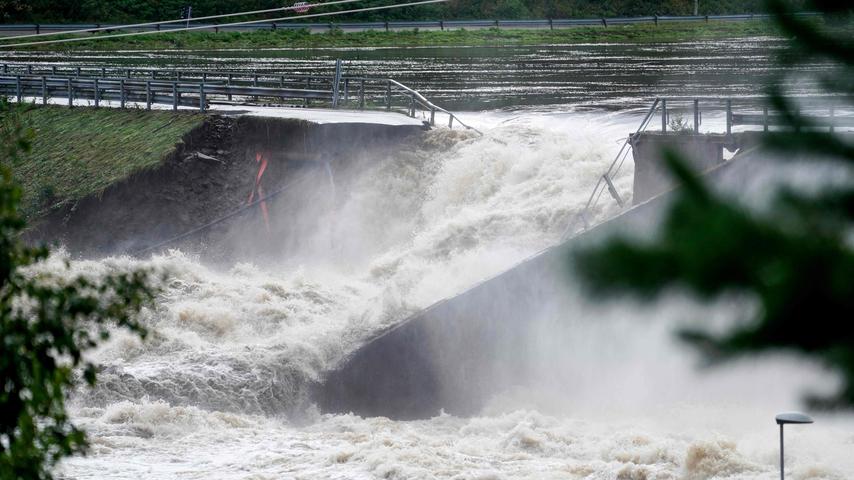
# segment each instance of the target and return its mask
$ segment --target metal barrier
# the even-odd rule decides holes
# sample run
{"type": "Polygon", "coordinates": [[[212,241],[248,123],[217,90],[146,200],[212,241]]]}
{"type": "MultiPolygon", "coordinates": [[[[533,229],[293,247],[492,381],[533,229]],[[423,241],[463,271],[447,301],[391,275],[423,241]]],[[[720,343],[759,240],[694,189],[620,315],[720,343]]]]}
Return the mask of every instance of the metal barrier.
{"type": "MultiPolygon", "coordinates": [[[[791,126],[791,119],[781,112],[775,112],[765,97],[731,98],[707,97],[659,97],[654,100],[635,132],[628,136],[605,173],[600,177],[582,210],[573,217],[562,235],[563,240],[575,233],[580,222],[582,232],[590,227],[589,211],[597,205],[602,195],[607,190],[619,207],[624,207],[626,203],[614,186],[613,180],[620,171],[633,147],[634,140],[652,125],[656,116],[660,117],[661,133],[679,134],[684,133],[699,134],[703,119],[703,112],[725,113],[725,135],[732,135],[734,127],[748,127],[743,130],[749,131],[751,126],[766,132],[773,128],[791,126]],[[691,121],[682,121],[682,113],[690,114],[691,121]],[[674,113],[679,116],[676,123],[672,117],[674,113]]],[[[837,128],[854,128],[854,111],[850,97],[826,96],[788,97],[785,101],[798,105],[798,116],[813,128],[824,128],[832,132],[837,128]],[[840,108],[840,100],[848,101],[847,107],[840,108]]]]}
{"type": "Polygon", "coordinates": [[[344,75],[340,59],[332,75],[291,74],[269,69],[250,72],[238,71],[119,68],[114,67],[50,66],[27,64],[0,64],[0,94],[13,97],[20,102],[24,97],[40,99],[45,105],[51,97],[67,98],[67,105],[74,106],[75,100],[89,100],[98,108],[102,100],[119,102],[123,109],[127,102],[145,104],[148,110],[154,104],[166,104],[175,109],[179,107],[197,107],[204,112],[210,104],[221,103],[257,104],[270,105],[275,101],[292,106],[294,100],[300,101],[300,105],[335,108],[378,109],[403,113],[413,118],[420,112],[426,117],[425,122],[432,126],[437,125],[437,114],[447,115],[449,129],[456,123],[465,128],[480,133],[477,129],[466,124],[453,113],[432,103],[419,92],[390,78],[344,75]]]}
{"type": "MultiPolygon", "coordinates": [[[[435,29],[490,28],[568,28],[580,26],[601,26],[650,23],[677,22],[742,21],[771,18],[770,14],[739,14],[735,15],[676,16],[655,16],[570,19],[486,20],[456,20],[410,21],[324,23],[267,22],[248,25],[221,27],[215,24],[201,24],[190,22],[189,26],[206,28],[214,32],[258,30],[297,29],[320,30],[333,30],[338,29],[353,30],[435,29]]],[[[111,24],[0,24],[0,33],[20,34],[37,33],[72,33],[79,30],[116,27],[121,25],[111,24]]],[[[156,24],[132,28],[127,31],[178,31],[184,29],[185,24],[156,24]]],[[[802,12],[797,16],[820,16],[820,13],[802,12]]]]}

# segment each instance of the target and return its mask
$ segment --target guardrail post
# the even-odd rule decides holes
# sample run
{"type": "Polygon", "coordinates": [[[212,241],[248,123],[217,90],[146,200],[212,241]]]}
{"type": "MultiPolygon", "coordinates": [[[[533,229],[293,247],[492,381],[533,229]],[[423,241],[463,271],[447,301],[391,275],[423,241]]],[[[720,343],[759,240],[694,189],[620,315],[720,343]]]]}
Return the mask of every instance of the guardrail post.
{"type": "Polygon", "coordinates": [[[277,29],[277,26],[275,22],[273,22],[271,26],[271,30],[274,31],[278,30],[277,29]]]}
{"type": "Polygon", "coordinates": [[[359,92],[360,90],[359,103],[359,108],[364,110],[365,106],[365,80],[363,77],[360,81],[360,85],[359,92]]]}
{"type": "Polygon", "coordinates": [[[726,104],[726,119],[727,125],[726,124],[727,135],[731,134],[732,120],[732,103],[731,99],[727,99],[726,104]]]}
{"type": "Polygon", "coordinates": [[[101,77],[106,77],[106,68],[104,67],[102,67],[101,72],[101,77]]]}
{"type": "Polygon", "coordinates": [[[661,123],[662,129],[662,133],[666,133],[667,127],[667,116],[666,99],[662,99],[661,103],[662,107],[662,118],[661,123]]]}
{"type": "Polygon", "coordinates": [[[336,62],[335,72],[333,80],[332,104],[332,108],[337,108],[338,106],[339,86],[341,78],[341,73],[342,63],[341,59],[337,59],[336,62]]]}
{"type": "Polygon", "coordinates": [[[605,28],[607,28],[608,24],[607,26],[607,20],[604,18],[602,18],[602,23],[605,28]]]}
{"type": "Polygon", "coordinates": [[[657,14],[655,15],[654,16],[654,22],[655,26],[658,26],[659,22],[659,19],[657,14]]]}
{"type": "Polygon", "coordinates": [[[35,30],[36,34],[40,34],[40,26],[39,24],[35,24],[35,30]]]}
{"type": "Polygon", "coordinates": [[[385,31],[388,32],[389,32],[389,23],[387,20],[385,23],[385,31]]]}
{"type": "Polygon", "coordinates": [[[146,108],[147,110],[151,110],[152,98],[151,83],[150,79],[149,81],[146,81],[146,108]]]}
{"type": "Polygon", "coordinates": [[[205,113],[206,103],[205,87],[204,83],[201,83],[199,89],[200,87],[199,98],[199,104],[200,112],[205,113]]]}
{"type": "Polygon", "coordinates": [[[41,78],[42,82],[41,83],[42,91],[42,95],[43,105],[47,105],[47,85],[46,78],[47,77],[43,76],[41,78]]]}
{"type": "Polygon", "coordinates": [[[344,79],[344,100],[345,106],[349,101],[349,79],[344,79]]]}
{"type": "Polygon", "coordinates": [[[410,104],[409,108],[410,114],[409,116],[413,118],[415,117],[415,99],[414,94],[410,93],[410,104]]]}
{"type": "Polygon", "coordinates": [[[227,82],[228,92],[227,97],[228,101],[232,101],[232,94],[230,88],[232,83],[233,75],[234,74],[229,73],[227,78],[227,82]]]}
{"type": "Polygon", "coordinates": [[[435,126],[435,115],[436,111],[435,108],[431,108],[430,123],[431,126],[435,126]]]}
{"type": "Polygon", "coordinates": [[[766,106],[764,107],[763,108],[763,130],[764,132],[768,132],[769,128],[768,107],[766,106]]]}
{"type": "Polygon", "coordinates": [[[179,102],[178,95],[177,82],[172,82],[172,86],[173,106],[173,111],[177,111],[179,102]]]}
{"type": "Polygon", "coordinates": [[[99,80],[96,76],[93,81],[94,93],[94,101],[95,109],[99,107],[100,100],[99,93],[99,80]]]}
{"type": "Polygon", "coordinates": [[[73,94],[72,79],[68,77],[67,82],[68,106],[69,108],[73,107],[73,94]]]}
{"type": "Polygon", "coordinates": [[[125,99],[125,80],[121,78],[120,83],[120,108],[124,110],[126,104],[125,99]]]}
{"type": "Polygon", "coordinates": [[[698,99],[694,99],[693,105],[694,123],[694,133],[699,133],[699,101],[698,99]]]}
{"type": "Polygon", "coordinates": [[[554,28],[553,19],[551,18],[548,19],[549,24],[549,28],[550,30],[554,30],[554,28]]]}
{"type": "MultiPolygon", "coordinates": [[[[310,76],[306,78],[305,87],[306,90],[310,90],[311,82],[311,78],[310,76]]],[[[311,102],[310,98],[309,98],[306,93],[306,97],[304,98],[305,106],[309,106],[311,102]]]]}
{"type": "Polygon", "coordinates": [[[450,130],[451,129],[453,128],[453,122],[454,118],[453,114],[449,114],[449,122],[448,126],[450,130]]]}
{"type": "Polygon", "coordinates": [[[3,72],[4,74],[8,74],[8,64],[3,64],[3,72]]]}
{"type": "Polygon", "coordinates": [[[52,74],[55,75],[56,75],[57,71],[57,67],[55,65],[53,66],[52,67],[52,74]]]}
{"type": "Polygon", "coordinates": [[[27,74],[30,75],[32,74],[32,65],[27,65],[27,74]]]}
{"type": "Polygon", "coordinates": [[[386,110],[390,110],[391,108],[391,80],[387,81],[386,92],[386,110]]]}
{"type": "MultiPolygon", "coordinates": [[[[256,87],[258,86],[258,74],[254,75],[253,86],[256,87]]],[[[258,102],[259,98],[256,94],[254,97],[253,95],[253,101],[258,102]]]]}
{"type": "Polygon", "coordinates": [[[80,77],[81,73],[81,67],[78,66],[76,69],[76,77],[80,77]]]}
{"type": "Polygon", "coordinates": [[[440,30],[443,31],[444,31],[444,21],[442,20],[440,20],[440,30]]]}
{"type": "Polygon", "coordinates": [[[21,79],[20,75],[16,75],[16,95],[17,101],[18,103],[22,103],[22,96],[21,79]]]}

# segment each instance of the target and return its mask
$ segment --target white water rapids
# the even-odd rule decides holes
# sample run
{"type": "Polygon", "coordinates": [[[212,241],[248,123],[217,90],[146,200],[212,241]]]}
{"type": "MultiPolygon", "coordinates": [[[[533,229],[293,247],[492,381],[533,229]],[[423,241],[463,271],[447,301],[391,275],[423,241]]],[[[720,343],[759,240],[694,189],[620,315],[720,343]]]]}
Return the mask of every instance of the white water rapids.
{"type": "MultiPolygon", "coordinates": [[[[304,387],[378,331],[443,298],[450,297],[558,242],[570,216],[581,208],[625,136],[638,122],[636,115],[483,115],[475,120],[486,136],[466,139],[430,157],[395,155],[376,159],[345,182],[336,181],[334,199],[326,170],[317,176],[317,195],[333,206],[315,220],[294,219],[295,226],[309,225],[280,262],[239,263],[226,268],[207,266],[178,250],[141,261],[125,257],[73,262],[72,269],[92,275],[147,266],[168,276],[165,290],[145,319],[154,334],[145,343],[120,332],[93,356],[105,367],[95,390],[78,392],[71,403],[75,421],[90,433],[91,454],[66,460],[60,469],[67,478],[344,479],[395,478],[503,479],[507,478],[626,479],[777,478],[776,409],[797,408],[802,387],[828,388],[833,377],[792,357],[776,356],[702,372],[696,369],[693,354],[672,340],[672,324],[685,315],[712,310],[711,317],[728,315],[730,304],[701,308],[687,300],[666,300],[645,308],[626,300],[603,306],[582,305],[596,321],[577,327],[561,355],[544,360],[542,391],[505,392],[473,419],[441,415],[428,420],[407,422],[320,413],[306,400],[304,387]],[[550,376],[548,362],[562,363],[560,375],[550,376]],[[661,321],[637,320],[652,311],[661,321]]],[[[796,479],[847,478],[854,472],[854,423],[849,416],[819,417],[817,425],[787,430],[788,472],[796,479]]],[[[615,183],[624,198],[631,196],[632,168],[629,161],[615,183]]],[[[617,211],[607,196],[595,214],[599,220],[617,211]]],[[[51,264],[60,269],[61,255],[54,255],[51,264]]],[[[446,133],[434,132],[438,143],[446,133]]]]}

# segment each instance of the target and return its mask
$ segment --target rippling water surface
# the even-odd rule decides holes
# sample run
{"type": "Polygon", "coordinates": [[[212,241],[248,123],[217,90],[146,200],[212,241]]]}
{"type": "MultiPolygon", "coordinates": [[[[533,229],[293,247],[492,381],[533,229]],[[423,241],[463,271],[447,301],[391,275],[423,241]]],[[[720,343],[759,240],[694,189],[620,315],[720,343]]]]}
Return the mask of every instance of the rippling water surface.
{"type": "MultiPolygon", "coordinates": [[[[500,394],[475,418],[459,418],[442,414],[430,420],[406,422],[319,413],[305,397],[305,386],[378,331],[443,298],[452,296],[559,241],[568,219],[585,204],[589,192],[639,118],[636,111],[656,95],[755,96],[776,77],[773,56],[784,44],[770,38],[694,43],[548,46],[540,47],[138,52],[13,55],[6,60],[151,67],[279,68],[330,74],[334,58],[344,58],[350,72],[392,77],[419,89],[440,105],[469,112],[465,118],[485,132],[483,138],[432,131],[424,143],[381,158],[358,159],[361,168],[335,179],[334,192],[325,172],[305,184],[322,208],[311,218],[293,217],[302,249],[283,253],[281,261],[213,267],[179,251],[142,259],[114,258],[73,262],[74,269],[92,276],[144,266],[168,275],[164,293],[144,319],[155,333],[144,343],[120,333],[94,355],[105,366],[96,389],[79,391],[72,402],[75,419],[89,431],[93,449],[88,457],[70,459],[61,466],[68,478],[393,479],[777,479],[777,431],[772,419],[777,410],[798,407],[803,388],[831,389],[835,378],[818,366],[785,355],[764,357],[704,373],[696,370],[696,356],[673,340],[672,326],[686,317],[725,320],[752,308],[743,298],[703,307],[686,298],[670,298],[649,309],[624,300],[605,304],[579,296],[573,300],[584,320],[554,331],[550,343],[561,345],[561,354],[545,364],[540,389],[500,394]]],[[[794,479],[843,479],[854,474],[854,422],[849,415],[823,416],[816,425],[790,429],[788,463],[794,479]]],[[[624,199],[630,195],[633,170],[629,164],[614,181],[624,199]]],[[[602,220],[617,210],[605,201],[593,215],[602,220]]],[[[810,93],[815,85],[803,80],[791,85],[797,92],[810,93]]],[[[60,253],[44,268],[63,269],[60,253]]],[[[807,72],[824,68],[817,64],[804,67],[807,72]]]]}

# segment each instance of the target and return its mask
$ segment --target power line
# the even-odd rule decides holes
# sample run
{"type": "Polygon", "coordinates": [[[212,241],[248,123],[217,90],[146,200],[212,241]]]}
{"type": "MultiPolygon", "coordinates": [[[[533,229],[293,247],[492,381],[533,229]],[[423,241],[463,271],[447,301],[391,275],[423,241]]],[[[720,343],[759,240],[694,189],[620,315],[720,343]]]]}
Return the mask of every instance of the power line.
{"type": "MultiPolygon", "coordinates": [[[[218,28],[254,24],[258,23],[282,21],[340,15],[370,11],[375,11],[429,4],[442,3],[450,0],[423,0],[419,1],[406,3],[372,7],[367,7],[336,12],[328,12],[277,18],[228,23],[215,25],[218,28]]],[[[166,31],[145,31],[143,32],[136,32],[88,37],[84,37],[39,41],[0,45],[0,48],[8,48],[85,41],[99,40],[113,38],[166,33],[166,31]]],[[[168,31],[170,33],[175,32],[210,29],[214,26],[196,26],[193,27],[177,29],[168,31]]]]}
{"type": "MultiPolygon", "coordinates": [[[[87,29],[79,29],[63,32],[55,32],[31,34],[8,37],[3,38],[3,40],[15,40],[19,39],[80,33],[88,33],[111,30],[117,30],[183,22],[188,20],[183,18],[179,19],[123,25],[117,25],[87,29]]],[[[283,7],[261,10],[223,14],[192,18],[195,22],[220,18],[255,15],[274,12],[319,7],[357,2],[362,0],[337,0],[329,2],[309,4],[305,5],[283,7]]]]}

